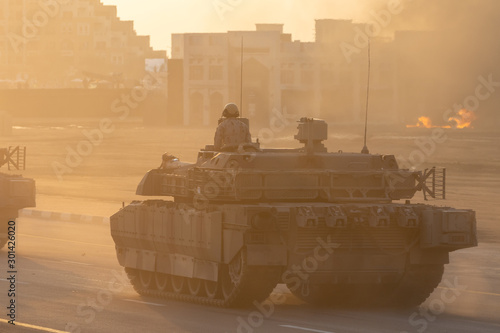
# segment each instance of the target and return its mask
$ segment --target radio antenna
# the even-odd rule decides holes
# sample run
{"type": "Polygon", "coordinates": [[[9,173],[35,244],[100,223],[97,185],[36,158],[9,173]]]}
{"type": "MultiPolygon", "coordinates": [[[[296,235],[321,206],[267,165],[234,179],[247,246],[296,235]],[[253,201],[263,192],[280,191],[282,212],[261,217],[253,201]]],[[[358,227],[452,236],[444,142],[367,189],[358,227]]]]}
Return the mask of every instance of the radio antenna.
{"type": "Polygon", "coordinates": [[[364,144],[363,148],[361,152],[363,154],[369,154],[369,151],[367,145],[367,134],[368,114],[369,101],[370,81],[371,64],[370,39],[368,39],[368,40],[368,70],[367,87],[366,100],[365,119],[364,140],[364,144]]]}
{"type": "Polygon", "coordinates": [[[240,116],[243,117],[243,54],[244,38],[242,35],[241,40],[241,48],[240,71],[241,69],[240,76],[240,116]]]}

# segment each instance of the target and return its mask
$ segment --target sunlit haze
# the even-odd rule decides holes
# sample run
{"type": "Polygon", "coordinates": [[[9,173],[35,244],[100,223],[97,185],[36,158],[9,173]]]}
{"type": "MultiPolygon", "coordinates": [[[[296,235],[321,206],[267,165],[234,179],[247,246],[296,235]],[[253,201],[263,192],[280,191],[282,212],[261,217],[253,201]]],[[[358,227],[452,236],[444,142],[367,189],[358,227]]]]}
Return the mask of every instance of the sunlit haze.
{"type": "Polygon", "coordinates": [[[258,0],[227,1],[223,0],[188,0],[184,1],[172,0],[146,0],[142,1],[130,0],[101,0],[105,5],[116,5],[118,9],[118,16],[123,20],[133,20],[137,33],[141,35],[151,35],[152,46],[156,49],[167,49],[170,54],[170,33],[199,32],[224,32],[230,30],[253,30],[256,23],[283,23],[285,32],[292,34],[293,39],[298,39],[304,41],[312,41],[314,37],[314,19],[331,18],[360,18],[362,5],[368,3],[372,4],[379,1],[358,0],[352,1],[335,0],[291,1],[272,0],[268,1],[258,0]],[[234,6],[226,5],[234,2],[234,6]]]}
{"type": "Polygon", "coordinates": [[[500,333],[500,173],[500,0],[0,0],[0,309],[0,332],[184,333],[417,332],[500,333]]]}

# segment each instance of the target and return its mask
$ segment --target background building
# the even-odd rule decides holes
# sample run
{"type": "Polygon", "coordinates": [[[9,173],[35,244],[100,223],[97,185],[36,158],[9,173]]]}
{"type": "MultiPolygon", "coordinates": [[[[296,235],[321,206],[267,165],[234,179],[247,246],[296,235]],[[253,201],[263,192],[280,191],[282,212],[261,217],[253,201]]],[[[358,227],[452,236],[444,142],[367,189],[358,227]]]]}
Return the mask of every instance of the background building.
{"type": "MultiPolygon", "coordinates": [[[[73,93],[102,107],[94,112],[104,112],[110,108],[100,97],[89,98],[82,92],[69,92],[65,89],[90,87],[109,88],[109,92],[91,93],[108,96],[106,100],[114,100],[118,88],[128,89],[141,84],[154,91],[159,100],[157,113],[166,113],[171,125],[214,126],[220,116],[223,105],[230,101],[240,104],[244,116],[251,118],[253,124],[268,126],[276,113],[288,114],[295,118],[302,116],[320,117],[337,124],[358,124],[363,123],[366,103],[368,64],[368,35],[376,35],[371,39],[370,122],[382,124],[414,124],[420,116],[431,117],[437,125],[448,126],[448,116],[456,116],[461,108],[479,111],[477,123],[489,128],[496,125],[487,119],[498,119],[500,95],[496,93],[500,80],[498,61],[500,50],[496,30],[483,26],[478,34],[468,25],[458,25],[448,29],[440,28],[430,31],[395,31],[393,36],[382,38],[378,33],[372,34],[375,24],[356,23],[350,20],[321,19],[315,22],[315,39],[312,43],[293,40],[291,34],[285,33],[283,24],[257,24],[254,31],[230,31],[226,33],[189,33],[172,35],[172,54],[169,60],[165,51],[156,51],[151,48],[148,36],[138,36],[131,21],[119,20],[116,6],[105,6],[98,0],[47,1],[29,0],[0,0],[0,93],[5,105],[12,109],[18,105],[18,100],[30,99],[33,103],[24,109],[26,116],[36,113],[32,106],[46,105],[45,113],[55,110],[62,115],[75,100],[73,93]],[[11,88],[61,89],[61,91],[12,93],[11,88]],[[475,97],[478,84],[483,84],[482,89],[484,98],[475,97]],[[148,82],[144,82],[147,66],[149,71],[148,82]]],[[[85,104],[77,114],[86,114],[85,104]]]]}
{"type": "MultiPolygon", "coordinates": [[[[341,20],[317,20],[316,25],[316,41],[307,43],[292,40],[292,36],[283,32],[283,24],[256,24],[256,31],[231,31],[224,33],[172,34],[172,57],[182,74],[182,92],[168,95],[175,105],[182,106],[183,120],[185,125],[213,125],[220,116],[223,105],[229,101],[241,104],[244,115],[255,123],[267,125],[273,112],[319,117],[344,123],[356,123],[362,121],[364,113],[367,77],[367,49],[361,50],[348,61],[338,46],[343,42],[353,43],[355,28],[367,26],[341,20]],[[243,81],[241,74],[241,63],[243,63],[243,81]]],[[[396,122],[395,104],[397,100],[395,87],[396,71],[389,44],[384,40],[374,40],[372,47],[373,51],[371,96],[378,108],[384,109],[384,116],[380,121],[396,122]]]]}
{"type": "Polygon", "coordinates": [[[16,82],[39,88],[58,88],[78,86],[85,83],[84,80],[106,81],[112,85],[121,85],[130,86],[141,80],[145,73],[145,60],[149,58],[159,58],[166,59],[166,51],[154,51],[150,46],[149,36],[137,36],[132,21],[123,21],[118,18],[116,6],[105,6],[98,0],[48,1],[28,0],[0,0],[0,79],[4,82],[16,82]]]}

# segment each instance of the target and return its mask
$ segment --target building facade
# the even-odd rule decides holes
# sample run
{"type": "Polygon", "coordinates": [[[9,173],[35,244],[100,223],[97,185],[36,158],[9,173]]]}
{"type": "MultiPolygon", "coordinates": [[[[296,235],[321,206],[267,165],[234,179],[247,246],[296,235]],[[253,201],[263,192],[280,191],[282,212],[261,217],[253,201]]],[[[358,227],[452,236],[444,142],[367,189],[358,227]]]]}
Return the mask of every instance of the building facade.
{"type": "MultiPolygon", "coordinates": [[[[358,123],[363,121],[364,117],[368,62],[367,49],[358,49],[348,60],[339,45],[343,43],[353,43],[356,31],[367,26],[341,20],[316,20],[316,42],[293,41],[291,35],[283,32],[283,24],[256,24],[256,31],[231,31],[223,33],[172,34],[172,57],[182,65],[182,96],[168,97],[183,99],[176,105],[182,105],[183,120],[185,125],[205,126],[215,124],[220,116],[224,104],[231,101],[240,104],[244,116],[261,125],[267,126],[276,112],[288,115],[319,117],[343,123],[358,123]]],[[[372,72],[371,97],[384,112],[383,121],[394,121],[397,92],[394,88],[397,69],[394,65],[389,43],[383,40],[373,40],[372,45],[372,72]]]]}
{"type": "Polygon", "coordinates": [[[138,36],[131,21],[123,21],[118,18],[116,6],[105,6],[98,0],[49,0],[45,1],[31,0],[0,0],[0,79],[4,81],[30,82],[32,87],[51,88],[63,88],[86,77],[90,79],[116,79],[130,86],[144,76],[146,58],[166,58],[166,51],[154,51],[150,46],[149,36],[138,36]]]}

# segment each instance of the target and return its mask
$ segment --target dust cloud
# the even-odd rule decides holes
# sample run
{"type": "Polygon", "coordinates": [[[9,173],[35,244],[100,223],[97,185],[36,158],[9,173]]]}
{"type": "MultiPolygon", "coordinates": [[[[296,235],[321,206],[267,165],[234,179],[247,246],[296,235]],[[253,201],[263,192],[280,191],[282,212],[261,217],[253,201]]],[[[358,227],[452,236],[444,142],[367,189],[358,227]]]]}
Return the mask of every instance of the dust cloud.
{"type": "MultiPolygon", "coordinates": [[[[220,19],[211,0],[200,6],[170,2],[137,8],[136,1],[101,1],[119,7],[100,6],[100,1],[90,1],[96,14],[111,17],[112,24],[88,24],[100,37],[92,40],[85,24],[70,25],[73,15],[85,17],[93,11],[60,9],[63,23],[47,14],[50,19],[33,37],[18,45],[19,50],[13,50],[7,38],[1,46],[9,54],[0,71],[2,109],[10,114],[14,136],[2,138],[3,146],[14,144],[28,146],[26,176],[37,179],[39,209],[109,215],[121,207],[121,203],[140,198],[134,195],[135,188],[147,170],[159,166],[162,153],[169,152],[184,161],[194,161],[199,148],[212,143],[216,120],[222,111],[218,106],[205,126],[184,126],[185,109],[171,109],[171,90],[189,91],[171,77],[186,74],[164,66],[173,50],[155,50],[170,42],[170,33],[201,32],[254,31],[256,23],[283,23],[284,38],[306,42],[302,47],[306,50],[318,36],[315,31],[316,20],[344,20],[363,25],[376,23],[375,16],[386,10],[391,1],[283,1],[274,0],[266,2],[240,1],[220,19]],[[106,30],[121,28],[125,38],[114,35],[105,41],[106,30]],[[158,60],[148,72],[144,70],[144,58],[158,60]],[[134,44],[123,52],[118,52],[121,44],[134,44]],[[169,8],[158,16],[153,15],[161,8],[169,8]],[[159,123],[166,127],[151,128],[159,123]],[[137,18],[137,24],[127,21],[137,18]]],[[[425,128],[406,129],[406,125],[414,126],[421,117],[427,117],[434,125],[448,130],[448,119],[458,116],[461,109],[472,109],[462,105],[482,81],[481,92],[490,92],[490,97],[473,106],[476,115],[470,128],[460,132],[449,130],[449,141],[427,160],[423,167],[437,163],[450,167],[463,176],[452,180],[478,196],[476,204],[480,211],[479,216],[492,224],[496,213],[485,205],[495,197],[488,180],[500,163],[497,144],[499,95],[497,91],[500,79],[500,19],[500,2],[492,0],[402,0],[400,13],[390,16],[390,21],[373,40],[373,69],[391,72],[378,83],[375,74],[370,117],[372,121],[370,146],[374,152],[408,155],[415,147],[413,141],[425,128]],[[470,171],[483,173],[481,185],[490,187],[485,194],[470,177],[470,171]],[[393,121],[379,126],[376,121],[385,117],[393,121]],[[392,115],[385,107],[397,104],[392,115]]],[[[354,125],[343,118],[364,112],[366,69],[366,50],[362,49],[357,63],[349,64],[341,53],[339,44],[333,43],[333,50],[320,61],[333,64],[340,75],[325,78],[336,80],[332,91],[319,92],[328,98],[320,117],[329,117],[333,140],[327,144],[330,150],[360,151],[362,117],[357,117],[354,125]],[[354,81],[359,86],[357,91],[348,90],[354,81]],[[355,105],[342,99],[356,99],[355,105]]],[[[276,135],[272,144],[294,147],[295,122],[276,135]]],[[[302,114],[311,115],[315,108],[293,91],[287,93],[302,114]]],[[[355,32],[352,25],[346,24],[342,41],[353,43],[355,32]]],[[[470,202],[465,194],[456,190],[458,204],[467,208],[470,202]]],[[[34,3],[27,12],[30,19],[44,11],[34,3]]],[[[12,32],[22,36],[22,24],[11,25],[12,32]]],[[[261,128],[254,123],[251,129],[255,140],[261,128]]],[[[6,9],[0,13],[7,17],[10,12],[6,9]]],[[[18,16],[22,9],[11,11],[18,16]]]]}
{"type": "MultiPolygon", "coordinates": [[[[468,95],[473,95],[478,83],[478,77],[491,75],[494,82],[500,81],[500,69],[498,65],[498,60],[500,56],[500,20],[500,2],[492,0],[460,0],[456,1],[450,0],[433,1],[429,0],[405,1],[405,9],[401,14],[394,17],[390,29],[396,38],[404,36],[405,32],[412,31],[428,31],[428,39],[407,45],[401,55],[410,64],[417,64],[414,71],[407,71],[405,79],[409,82],[439,82],[435,89],[441,93],[449,95],[443,104],[452,105],[463,101],[468,95]],[[451,87],[449,90],[441,88],[444,86],[451,87]]],[[[482,103],[477,108],[482,118],[478,120],[478,124],[485,125],[493,119],[498,120],[498,98],[494,97],[482,103]]]]}
{"type": "MultiPolygon", "coordinates": [[[[324,143],[329,152],[339,152],[342,176],[327,180],[341,192],[345,192],[359,202],[347,204],[353,215],[360,201],[372,206],[364,197],[371,190],[358,182],[371,169],[363,156],[346,154],[362,150],[368,60],[372,63],[368,143],[370,153],[407,158],[423,156],[418,163],[411,162],[419,171],[435,166],[447,168],[446,202],[426,202],[419,191],[411,200],[411,204],[432,204],[476,211],[479,243],[498,243],[500,228],[498,224],[500,188],[500,111],[500,0],[319,0],[219,1],[232,7],[222,14],[213,8],[217,0],[166,1],[106,0],[69,1],[67,7],[42,8],[39,1],[27,1],[29,8],[20,8],[20,1],[0,0],[0,20],[6,21],[0,52],[0,148],[15,146],[27,147],[26,170],[8,170],[5,165],[0,172],[36,179],[37,211],[75,214],[62,230],[58,221],[50,221],[69,214],[36,214],[21,219],[45,219],[45,223],[29,224],[21,232],[48,238],[77,239],[83,251],[56,246],[61,254],[100,259],[100,268],[117,264],[107,221],[97,227],[84,218],[108,218],[133,201],[158,200],[171,201],[175,198],[136,196],[136,188],[148,171],[159,167],[166,152],[183,162],[196,163],[201,148],[214,143],[214,132],[224,103],[242,101],[254,142],[264,130],[271,134],[263,148],[298,148],[304,146],[295,140],[298,117],[313,116],[326,119],[329,125],[328,138],[324,143]],[[367,60],[368,48],[355,43],[365,37],[358,33],[378,24],[378,33],[371,37],[371,58],[367,60]],[[342,46],[347,44],[357,45],[351,62],[342,46]],[[174,46],[172,33],[182,34],[196,31],[174,46]],[[402,10],[397,14],[386,14],[395,2],[402,10]],[[248,36],[240,50],[240,33],[248,36]],[[217,35],[196,37],[209,32],[221,32],[217,35]],[[20,22],[32,24],[29,33],[20,22]],[[46,23],[35,20],[47,16],[46,23]],[[243,52],[244,68],[239,61],[243,52]]],[[[389,251],[376,241],[373,267],[379,264],[389,272],[405,262],[395,238],[401,231],[388,231],[389,251]],[[383,263],[382,254],[389,254],[401,262],[393,265],[383,263]]],[[[188,171],[200,179],[186,179],[180,174],[160,185],[193,194],[220,190],[216,183],[199,185],[207,174],[188,171]]],[[[463,267],[485,270],[472,289],[483,290],[494,286],[484,263],[473,262],[475,257],[458,252],[454,273],[474,280],[475,274],[464,274],[463,267]]],[[[286,205],[309,205],[315,198],[304,203],[297,200],[275,203],[278,209],[246,201],[245,216],[263,207],[273,214],[276,210],[289,233],[304,228],[287,226],[286,205]]],[[[280,173],[268,156],[255,178],[255,188],[275,185],[279,193],[287,191],[263,177],[267,172],[280,173]]],[[[324,155],[286,153],[286,161],[321,168],[324,155]]],[[[369,248],[378,231],[346,238],[346,242],[359,242],[364,250],[349,249],[349,257],[363,259],[359,253],[369,248]]],[[[320,219],[304,219],[305,237],[294,241],[305,247],[319,229],[320,219]]],[[[371,181],[384,183],[386,199],[394,189],[387,171],[380,167],[371,181]]],[[[478,293],[454,309],[479,316],[474,307],[482,301],[478,293]]],[[[198,213],[188,213],[189,222],[175,230],[202,230],[198,213]]],[[[224,155],[210,162],[213,168],[236,161],[224,155]]],[[[267,237],[263,230],[248,234],[257,245],[267,237]]],[[[272,241],[284,242],[280,229],[273,227],[272,241]]],[[[240,227],[220,233],[238,240],[240,227]]],[[[175,202],[191,207],[192,199],[179,196],[175,202]]],[[[306,166],[294,180],[306,182],[306,166]]],[[[254,151],[239,160],[253,162],[254,151]]],[[[329,177],[324,171],[315,187],[329,177]]],[[[300,302],[296,311],[309,310],[300,302]]],[[[294,210],[290,222],[298,219],[294,210]]],[[[258,215],[251,227],[260,223],[258,215]]],[[[216,211],[209,218],[220,218],[216,211]]],[[[383,191],[372,185],[374,193],[383,191]]],[[[133,239],[128,232],[127,245],[133,239]]]]}

